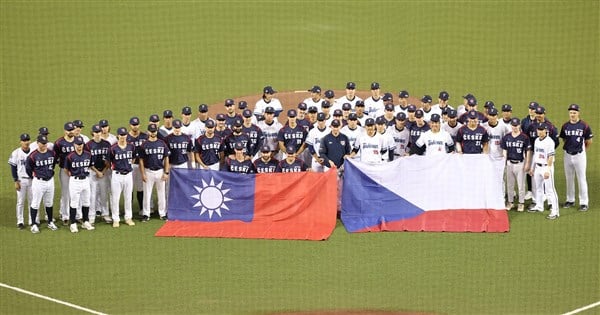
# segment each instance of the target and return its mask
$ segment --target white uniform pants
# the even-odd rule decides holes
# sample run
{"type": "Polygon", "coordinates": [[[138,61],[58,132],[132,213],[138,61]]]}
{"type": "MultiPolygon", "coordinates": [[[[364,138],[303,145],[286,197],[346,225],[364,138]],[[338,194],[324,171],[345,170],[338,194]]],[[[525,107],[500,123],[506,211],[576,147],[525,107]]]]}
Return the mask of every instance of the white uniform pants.
{"type": "Polygon", "coordinates": [[[89,217],[90,219],[90,223],[94,223],[95,219],[96,211],[100,211],[102,216],[109,216],[109,208],[107,205],[109,198],[110,181],[107,175],[105,174],[100,179],[95,172],[92,172],[89,177],[90,177],[91,198],[90,205],[90,212],[89,217]]]}
{"type": "MultiPolygon", "coordinates": [[[[17,196],[16,203],[16,212],[17,224],[24,224],[24,210],[26,207],[29,214],[28,208],[31,203],[32,199],[32,180],[29,178],[19,178],[21,189],[16,191],[17,196]]],[[[28,224],[31,225],[32,223],[32,218],[29,218],[28,224]]],[[[39,220],[35,220],[36,222],[39,220]]]]}
{"type": "MultiPolygon", "coordinates": [[[[43,199],[44,207],[52,207],[53,203],[55,188],[53,177],[47,181],[44,181],[40,179],[34,178],[32,181],[32,198],[30,206],[31,208],[39,210],[40,204],[43,199]]],[[[49,222],[53,218],[48,218],[49,222]]]]}
{"type": "Polygon", "coordinates": [[[158,208],[159,216],[166,216],[166,181],[162,180],[163,173],[163,169],[161,169],[154,171],[147,169],[145,170],[146,176],[146,180],[144,183],[144,194],[143,211],[143,215],[150,217],[150,209],[152,196],[152,192],[154,185],[156,185],[158,208]]]}
{"type": "Polygon", "coordinates": [[[508,202],[512,203],[515,197],[515,181],[516,181],[518,192],[518,203],[523,204],[525,199],[524,198],[526,193],[525,180],[525,174],[524,170],[525,164],[523,161],[515,164],[507,160],[506,169],[506,182],[507,186],[508,202]]]}
{"type": "Polygon", "coordinates": [[[564,157],[564,169],[566,181],[566,202],[575,202],[575,175],[577,178],[579,193],[579,205],[588,205],[589,200],[586,174],[587,160],[585,151],[580,152],[582,153],[571,155],[565,152],[564,157]]]}
{"type": "Polygon", "coordinates": [[[112,218],[113,222],[120,222],[120,215],[119,203],[121,194],[123,194],[124,204],[124,219],[127,220],[132,218],[132,199],[133,181],[132,172],[124,175],[113,172],[111,180],[111,204],[112,218]]]}
{"type": "Polygon", "coordinates": [[[59,168],[59,179],[61,192],[60,199],[60,212],[61,220],[69,220],[70,205],[69,202],[70,198],[69,189],[69,177],[66,172],[63,168],[59,168]]]}
{"type": "Polygon", "coordinates": [[[90,185],[90,181],[88,177],[84,179],[78,179],[75,177],[71,176],[69,182],[70,206],[74,208],[90,207],[91,193],[90,185]]]}
{"type": "Polygon", "coordinates": [[[539,209],[543,209],[544,205],[543,199],[544,193],[547,195],[549,203],[551,206],[551,210],[550,215],[559,215],[559,211],[558,198],[555,188],[554,183],[554,168],[543,165],[536,165],[534,170],[534,174],[532,180],[532,184],[535,183],[535,187],[536,189],[534,195],[536,205],[539,209]],[[544,174],[547,170],[550,175],[547,179],[544,179],[544,174]]]}

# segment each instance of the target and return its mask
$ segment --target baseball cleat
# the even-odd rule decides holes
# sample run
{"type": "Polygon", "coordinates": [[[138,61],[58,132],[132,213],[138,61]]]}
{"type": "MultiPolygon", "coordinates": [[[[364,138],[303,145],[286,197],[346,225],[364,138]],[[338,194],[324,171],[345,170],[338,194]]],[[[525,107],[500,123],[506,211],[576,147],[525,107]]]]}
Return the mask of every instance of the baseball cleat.
{"type": "Polygon", "coordinates": [[[524,204],[519,204],[518,207],[517,211],[519,212],[523,212],[524,210],[524,204]]]}
{"type": "Polygon", "coordinates": [[[527,191],[527,192],[524,198],[527,200],[529,200],[533,198],[533,195],[531,191],[527,191]]]}
{"type": "Polygon", "coordinates": [[[167,216],[161,216],[160,219],[164,221],[168,221],[168,220],[167,216]]]}
{"type": "Polygon", "coordinates": [[[17,226],[18,229],[20,230],[24,229],[24,224],[22,223],[18,223],[17,226]]]}
{"type": "Polygon", "coordinates": [[[93,230],[96,228],[94,227],[87,221],[86,221],[82,224],[82,228],[86,229],[87,230],[93,230]]]}
{"type": "Polygon", "coordinates": [[[59,230],[58,229],[58,228],[55,224],[54,222],[49,222],[47,226],[49,226],[47,227],[53,231],[59,230]]]}
{"type": "Polygon", "coordinates": [[[570,208],[574,206],[574,202],[570,202],[568,201],[564,203],[563,208],[570,208]]]}
{"type": "Polygon", "coordinates": [[[513,203],[510,203],[510,202],[506,204],[506,210],[510,210],[508,211],[512,210],[513,206],[513,203]]]}
{"type": "Polygon", "coordinates": [[[106,224],[110,224],[114,222],[113,221],[111,217],[107,215],[105,216],[103,216],[103,218],[106,224]]]}
{"type": "Polygon", "coordinates": [[[145,215],[141,218],[141,222],[147,222],[151,219],[147,216],[145,215]]]}
{"type": "Polygon", "coordinates": [[[135,221],[134,223],[132,219],[126,219],[125,222],[128,226],[135,226],[135,221]]]}
{"type": "Polygon", "coordinates": [[[584,212],[588,211],[588,206],[586,205],[582,205],[579,207],[579,211],[584,212]]]}
{"type": "Polygon", "coordinates": [[[558,217],[558,215],[548,215],[546,218],[550,220],[556,220],[558,217]]]}
{"type": "Polygon", "coordinates": [[[30,229],[31,233],[36,234],[40,232],[38,227],[35,223],[34,225],[32,225],[30,229]]]}
{"type": "Polygon", "coordinates": [[[77,223],[71,223],[69,229],[70,227],[70,232],[73,233],[78,233],[79,231],[77,227],[77,223]]]}

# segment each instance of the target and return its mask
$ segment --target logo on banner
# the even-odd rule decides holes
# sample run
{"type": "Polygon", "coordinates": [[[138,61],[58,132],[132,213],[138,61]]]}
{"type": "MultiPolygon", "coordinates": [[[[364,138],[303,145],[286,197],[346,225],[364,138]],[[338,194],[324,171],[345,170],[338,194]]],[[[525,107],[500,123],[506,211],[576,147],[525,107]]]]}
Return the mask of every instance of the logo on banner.
{"type": "Polygon", "coordinates": [[[200,208],[199,216],[201,216],[207,213],[210,220],[215,212],[220,217],[222,217],[221,209],[222,210],[230,211],[226,203],[227,202],[233,200],[226,196],[230,189],[222,189],[223,181],[215,185],[214,179],[212,176],[209,184],[202,178],[202,188],[194,185],[194,189],[199,193],[190,196],[198,201],[192,206],[195,208],[200,208]]]}

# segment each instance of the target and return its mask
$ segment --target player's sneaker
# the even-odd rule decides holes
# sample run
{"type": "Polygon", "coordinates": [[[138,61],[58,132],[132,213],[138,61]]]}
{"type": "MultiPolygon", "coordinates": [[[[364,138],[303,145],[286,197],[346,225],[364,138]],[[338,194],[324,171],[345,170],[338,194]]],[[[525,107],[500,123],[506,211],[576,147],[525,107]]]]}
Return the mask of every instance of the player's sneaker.
{"type": "Polygon", "coordinates": [[[125,222],[128,226],[135,226],[135,222],[131,219],[126,219],[125,222]]]}
{"type": "Polygon", "coordinates": [[[518,203],[518,207],[517,210],[519,212],[523,212],[524,210],[524,204],[520,203],[519,205],[518,203]]]}
{"type": "Polygon", "coordinates": [[[588,205],[580,205],[579,210],[579,211],[584,212],[588,211],[589,207],[588,209],[588,205]]]}
{"type": "Polygon", "coordinates": [[[120,225],[121,224],[117,221],[114,221],[112,224],[113,228],[118,228],[120,225]]]}
{"type": "Polygon", "coordinates": [[[531,191],[527,191],[526,195],[525,195],[524,199],[529,200],[533,198],[533,195],[531,191]]]}
{"type": "Polygon", "coordinates": [[[141,222],[148,222],[150,220],[149,216],[143,215],[141,219],[141,222]]]}
{"type": "Polygon", "coordinates": [[[509,202],[506,204],[506,210],[510,210],[508,211],[512,210],[513,206],[513,203],[509,202]]]}
{"type": "Polygon", "coordinates": [[[168,221],[168,217],[166,216],[161,216],[160,219],[164,221],[168,221]]]}
{"type": "Polygon", "coordinates": [[[17,227],[19,230],[23,230],[24,228],[24,224],[23,223],[19,223],[18,222],[17,227]]]}
{"type": "Polygon", "coordinates": [[[89,221],[85,221],[82,225],[82,229],[83,228],[87,230],[94,230],[95,228],[95,227],[91,225],[89,221]]]}
{"type": "Polygon", "coordinates": [[[78,233],[79,231],[77,227],[77,223],[74,223],[70,224],[70,232],[73,233],[78,233]]]}
{"type": "Polygon", "coordinates": [[[563,208],[570,208],[574,206],[574,202],[570,202],[568,201],[564,203],[563,208]]]}
{"type": "Polygon", "coordinates": [[[58,229],[58,228],[55,224],[54,222],[49,222],[47,226],[49,226],[47,227],[53,231],[59,230],[58,229]]]}
{"type": "Polygon", "coordinates": [[[38,226],[35,224],[33,224],[30,229],[31,233],[36,234],[40,232],[38,226]]]}
{"type": "Polygon", "coordinates": [[[555,220],[560,216],[556,215],[548,215],[546,218],[550,220],[555,220]]]}
{"type": "Polygon", "coordinates": [[[540,211],[538,212],[543,212],[544,210],[544,209],[540,207],[534,206],[535,207],[531,207],[529,210],[528,208],[528,212],[532,213],[536,212],[540,211]]]}
{"type": "Polygon", "coordinates": [[[67,219],[63,219],[62,222],[64,226],[70,225],[69,224],[69,220],[67,219]]]}
{"type": "Polygon", "coordinates": [[[103,217],[104,221],[108,224],[114,223],[113,222],[113,221],[111,217],[107,215],[106,215],[104,216],[103,217]]]}

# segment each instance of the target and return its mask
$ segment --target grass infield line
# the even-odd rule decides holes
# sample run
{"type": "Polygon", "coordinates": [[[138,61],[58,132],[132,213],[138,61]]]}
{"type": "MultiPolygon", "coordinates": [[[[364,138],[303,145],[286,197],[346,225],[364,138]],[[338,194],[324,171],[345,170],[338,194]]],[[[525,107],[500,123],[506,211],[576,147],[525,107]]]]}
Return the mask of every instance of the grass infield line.
{"type": "Polygon", "coordinates": [[[593,308],[597,306],[600,306],[600,301],[598,301],[594,303],[588,305],[574,310],[563,314],[561,315],[571,315],[576,314],[589,309],[593,308]]]}
{"type": "Polygon", "coordinates": [[[59,300],[39,294],[26,290],[16,287],[11,286],[0,282],[0,286],[3,287],[22,293],[43,299],[60,304],[73,308],[86,312],[93,314],[100,315],[107,315],[107,314],[93,310],[80,306],[67,302],[59,300]]]}

